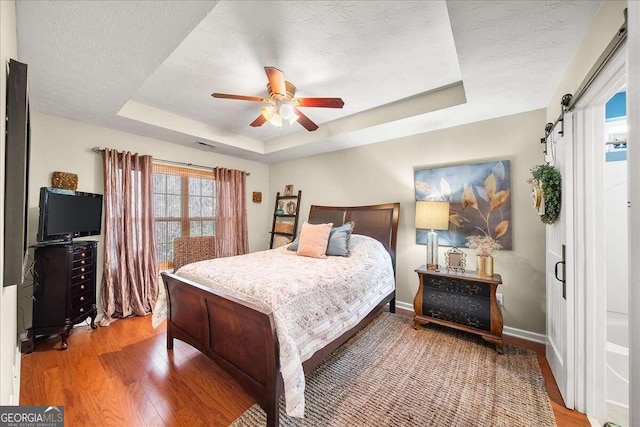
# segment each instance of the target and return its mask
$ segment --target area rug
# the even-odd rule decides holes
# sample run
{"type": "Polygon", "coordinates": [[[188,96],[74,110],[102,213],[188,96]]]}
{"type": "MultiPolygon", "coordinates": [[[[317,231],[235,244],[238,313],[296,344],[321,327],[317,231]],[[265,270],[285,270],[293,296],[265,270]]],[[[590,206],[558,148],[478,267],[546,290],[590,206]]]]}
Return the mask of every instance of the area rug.
{"type": "MultiPolygon", "coordinates": [[[[504,355],[497,354],[493,345],[484,342],[480,337],[433,325],[414,330],[410,319],[384,312],[370,325],[335,352],[306,377],[306,406],[304,419],[288,417],[284,407],[284,399],[280,400],[280,427],[365,426],[555,426],[555,421],[535,352],[505,343],[504,355]]],[[[266,426],[266,415],[256,403],[230,426],[234,427],[266,426]]]]}

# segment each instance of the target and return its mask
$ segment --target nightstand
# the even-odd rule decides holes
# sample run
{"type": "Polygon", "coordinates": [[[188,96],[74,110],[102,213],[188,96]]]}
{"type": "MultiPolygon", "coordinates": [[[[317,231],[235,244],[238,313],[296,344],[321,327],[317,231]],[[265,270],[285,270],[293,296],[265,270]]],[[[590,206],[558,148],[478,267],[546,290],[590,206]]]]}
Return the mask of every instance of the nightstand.
{"type": "Polygon", "coordinates": [[[502,313],[496,299],[497,286],[502,283],[501,276],[495,273],[492,277],[481,277],[470,271],[454,273],[427,270],[426,266],[421,266],[416,270],[420,282],[418,291],[414,299],[414,328],[432,322],[479,335],[485,340],[495,345],[497,353],[502,353],[504,340],[502,336],[503,324],[502,313]]]}

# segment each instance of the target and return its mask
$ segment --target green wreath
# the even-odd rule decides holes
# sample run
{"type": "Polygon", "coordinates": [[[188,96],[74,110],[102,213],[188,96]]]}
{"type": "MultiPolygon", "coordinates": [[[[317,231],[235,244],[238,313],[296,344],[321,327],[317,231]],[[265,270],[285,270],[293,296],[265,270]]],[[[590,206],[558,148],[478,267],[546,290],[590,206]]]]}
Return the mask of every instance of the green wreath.
{"type": "Polygon", "coordinates": [[[534,179],[541,183],[542,194],[544,201],[544,213],[541,217],[541,222],[548,224],[554,224],[560,215],[561,207],[561,176],[559,171],[553,166],[545,164],[534,167],[531,171],[534,179]]]}

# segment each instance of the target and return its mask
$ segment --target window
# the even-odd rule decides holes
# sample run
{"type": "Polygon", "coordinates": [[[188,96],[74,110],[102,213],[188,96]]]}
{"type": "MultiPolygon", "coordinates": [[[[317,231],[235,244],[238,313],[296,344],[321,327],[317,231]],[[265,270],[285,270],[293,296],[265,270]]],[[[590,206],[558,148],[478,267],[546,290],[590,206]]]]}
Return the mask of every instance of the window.
{"type": "Polygon", "coordinates": [[[171,268],[173,264],[173,241],[175,237],[184,236],[213,236],[215,231],[215,193],[216,189],[213,171],[200,170],[183,167],[170,166],[165,164],[154,163],[153,198],[157,256],[160,270],[165,270],[171,268]]]}

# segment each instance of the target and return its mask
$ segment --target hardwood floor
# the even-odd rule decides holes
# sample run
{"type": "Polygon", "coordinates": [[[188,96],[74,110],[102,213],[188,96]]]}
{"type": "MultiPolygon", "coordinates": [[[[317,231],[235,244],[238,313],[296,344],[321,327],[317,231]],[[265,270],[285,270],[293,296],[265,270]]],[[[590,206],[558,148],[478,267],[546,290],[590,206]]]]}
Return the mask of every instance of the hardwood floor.
{"type": "MultiPolygon", "coordinates": [[[[22,356],[20,405],[64,405],[66,426],[131,426],[227,426],[253,404],[253,400],[228,375],[202,354],[183,342],[176,339],[173,352],[166,350],[165,327],[152,328],[150,317],[122,319],[108,327],[91,330],[88,325],[77,326],[72,330],[67,351],[60,351],[60,341],[57,337],[37,344],[35,353],[22,356]]],[[[529,348],[537,352],[558,426],[590,426],[584,415],[564,408],[563,402],[544,355],[543,345],[507,337],[506,342],[529,348]]],[[[405,316],[411,312],[400,312],[405,316]]]]}

